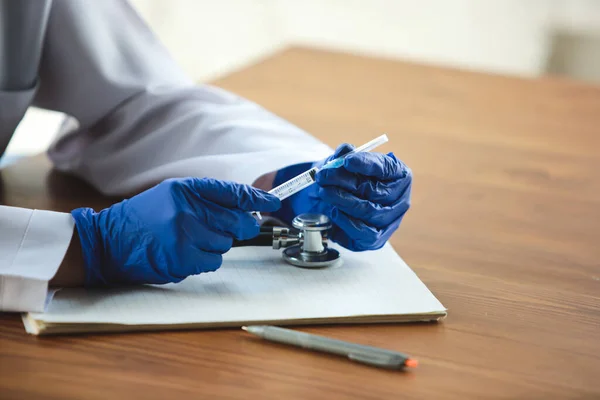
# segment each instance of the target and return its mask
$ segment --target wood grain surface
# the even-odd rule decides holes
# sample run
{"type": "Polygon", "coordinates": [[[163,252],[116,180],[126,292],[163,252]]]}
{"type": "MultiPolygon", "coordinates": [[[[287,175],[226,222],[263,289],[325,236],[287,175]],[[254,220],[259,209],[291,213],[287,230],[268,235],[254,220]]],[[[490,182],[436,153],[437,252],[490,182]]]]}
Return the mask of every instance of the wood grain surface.
{"type": "MultiPolygon", "coordinates": [[[[26,335],[17,314],[0,314],[0,398],[27,399],[201,398],[206,399],[382,399],[600,399],[600,88],[552,78],[527,80],[302,49],[292,49],[215,83],[249,98],[301,126],[334,147],[345,140],[359,145],[386,131],[392,140],[382,150],[393,152],[414,170],[413,206],[391,243],[447,308],[450,316],[441,324],[346,326],[298,328],[310,332],[406,352],[420,359],[421,367],[409,374],[374,369],[342,359],[262,342],[235,330],[221,330],[38,338],[26,335]]],[[[110,203],[77,181],[49,171],[49,162],[39,157],[2,171],[2,204],[67,211],[81,205],[103,206],[110,203]]]]}

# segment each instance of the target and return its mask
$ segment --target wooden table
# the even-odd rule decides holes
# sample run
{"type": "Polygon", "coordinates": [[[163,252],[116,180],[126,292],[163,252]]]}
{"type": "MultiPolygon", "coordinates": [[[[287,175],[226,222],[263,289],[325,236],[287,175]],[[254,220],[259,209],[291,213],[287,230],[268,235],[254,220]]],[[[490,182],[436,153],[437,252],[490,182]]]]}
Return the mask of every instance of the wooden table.
{"type": "MultiPolygon", "coordinates": [[[[393,245],[449,310],[449,317],[441,324],[313,327],[304,330],[338,338],[410,352],[422,362],[414,373],[387,372],[335,358],[257,341],[236,330],[225,330],[38,338],[26,335],[17,314],[5,314],[0,317],[0,398],[73,399],[157,398],[324,399],[340,398],[467,399],[600,399],[600,88],[556,79],[526,80],[294,48],[216,83],[248,97],[294,122],[335,147],[342,140],[360,144],[385,131],[392,139],[384,150],[392,150],[414,169],[413,206],[399,232],[392,239],[393,245]]],[[[48,172],[48,162],[39,157],[3,171],[2,203],[67,211],[82,204],[100,206],[108,203],[76,181],[48,172]]]]}

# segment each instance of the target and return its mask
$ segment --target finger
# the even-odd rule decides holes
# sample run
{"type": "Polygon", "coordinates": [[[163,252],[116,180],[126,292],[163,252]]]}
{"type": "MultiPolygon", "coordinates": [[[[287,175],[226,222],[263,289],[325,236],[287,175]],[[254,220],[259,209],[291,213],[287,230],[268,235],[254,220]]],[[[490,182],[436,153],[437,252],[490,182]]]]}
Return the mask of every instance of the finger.
{"type": "Polygon", "coordinates": [[[179,260],[179,264],[175,267],[170,267],[170,274],[178,280],[182,280],[191,275],[196,275],[205,272],[209,272],[216,271],[222,264],[222,255],[197,248],[188,248],[184,253],[186,256],[179,260]]]}
{"type": "Polygon", "coordinates": [[[197,274],[204,272],[209,272],[216,271],[222,264],[223,259],[221,254],[217,254],[212,252],[204,252],[200,263],[197,264],[196,273],[197,274]]]}
{"type": "Polygon", "coordinates": [[[332,222],[340,229],[335,231],[332,239],[348,249],[355,251],[375,250],[381,247],[385,244],[385,240],[382,240],[382,231],[374,227],[368,225],[336,208],[333,208],[331,215],[332,222]]]}
{"type": "Polygon", "coordinates": [[[337,147],[332,158],[333,159],[341,156],[351,151],[355,148],[353,145],[347,143],[343,143],[337,147]]]}
{"type": "Polygon", "coordinates": [[[366,200],[361,199],[350,193],[342,189],[334,187],[319,188],[319,196],[323,202],[330,204],[347,214],[364,222],[377,227],[382,227],[386,225],[382,217],[389,213],[385,206],[381,206],[366,200]]]}
{"type": "Polygon", "coordinates": [[[229,237],[239,240],[246,240],[256,236],[260,233],[260,228],[256,220],[247,212],[226,208],[214,203],[206,201],[204,207],[198,210],[199,216],[203,223],[212,230],[219,232],[229,237]]]}
{"type": "Polygon", "coordinates": [[[344,161],[344,168],[351,172],[383,180],[392,180],[404,178],[411,173],[407,166],[399,160],[391,153],[386,154],[367,152],[362,152],[348,156],[344,161]]]}
{"type": "Polygon", "coordinates": [[[400,225],[403,217],[398,218],[384,229],[378,229],[370,226],[336,209],[332,213],[332,219],[337,229],[334,230],[332,240],[351,250],[356,251],[376,250],[384,246],[400,225]]]}
{"type": "Polygon", "coordinates": [[[198,248],[204,251],[213,252],[219,254],[223,254],[230,250],[233,244],[233,239],[231,235],[212,229],[201,221],[200,222],[196,215],[190,215],[189,218],[185,218],[184,222],[180,224],[181,231],[184,236],[182,242],[184,247],[189,244],[193,244],[198,248]]]}
{"type": "MultiPolygon", "coordinates": [[[[319,165],[321,167],[328,164],[332,161],[339,158],[355,149],[354,146],[347,143],[343,143],[335,150],[334,154],[322,161],[319,165]]],[[[342,166],[344,161],[343,159],[338,160],[340,161],[333,163],[335,164],[330,164],[328,168],[338,168],[342,166]]]]}
{"type": "Polygon", "coordinates": [[[335,169],[327,169],[319,171],[316,175],[316,183],[322,187],[331,186],[336,186],[353,194],[362,199],[368,200],[383,205],[389,205],[397,201],[404,191],[406,187],[411,184],[411,180],[406,178],[387,181],[382,181],[365,177],[348,171],[344,168],[339,168],[335,169]]]}
{"type": "Polygon", "coordinates": [[[383,206],[390,206],[397,202],[402,196],[410,182],[406,179],[399,179],[391,181],[363,180],[358,187],[356,192],[358,197],[365,199],[383,206]]]}
{"type": "Polygon", "coordinates": [[[206,178],[202,179],[194,178],[189,178],[190,185],[198,195],[212,202],[228,208],[235,208],[244,211],[251,211],[272,212],[278,210],[281,206],[281,202],[277,197],[262,190],[248,185],[232,182],[206,178]]]}
{"type": "Polygon", "coordinates": [[[323,187],[326,186],[338,186],[348,191],[353,192],[357,188],[360,183],[360,177],[357,175],[348,171],[344,168],[331,168],[329,169],[323,169],[317,172],[315,176],[315,180],[317,184],[323,187]]]}
{"type": "MultiPolygon", "coordinates": [[[[254,237],[259,234],[259,227],[256,221],[248,212],[232,207],[231,201],[227,207],[208,199],[217,197],[215,193],[218,193],[222,181],[215,181],[208,186],[203,188],[204,192],[200,191],[198,192],[192,187],[196,182],[193,180],[184,180],[184,182],[174,181],[172,190],[174,199],[181,203],[185,203],[190,209],[189,214],[193,214],[197,219],[197,224],[195,228],[198,232],[197,237],[200,237],[201,233],[202,227],[206,226],[225,235],[239,240],[243,240],[254,237]],[[203,193],[211,195],[202,196],[203,193]]],[[[183,218],[186,221],[187,212],[182,212],[183,218]]]]}
{"type": "Polygon", "coordinates": [[[397,218],[405,213],[408,209],[410,204],[409,200],[405,196],[401,197],[399,201],[388,206],[381,205],[367,200],[361,199],[350,193],[342,189],[334,187],[319,188],[319,196],[321,200],[336,207],[345,213],[378,228],[384,228],[397,218]]]}

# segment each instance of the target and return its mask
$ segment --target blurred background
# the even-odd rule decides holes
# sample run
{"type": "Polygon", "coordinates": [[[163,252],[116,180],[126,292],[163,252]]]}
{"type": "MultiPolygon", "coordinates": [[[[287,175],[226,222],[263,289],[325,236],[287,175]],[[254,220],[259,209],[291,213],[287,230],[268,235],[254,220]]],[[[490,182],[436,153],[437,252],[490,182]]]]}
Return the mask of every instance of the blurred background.
{"type": "MultiPolygon", "coordinates": [[[[136,8],[187,73],[199,82],[206,82],[250,65],[287,47],[297,45],[342,51],[371,56],[405,60],[499,74],[532,77],[551,74],[563,76],[596,84],[600,83],[600,0],[287,0],[131,0],[132,5],[136,8]]],[[[31,108],[7,149],[6,162],[14,156],[33,154],[45,150],[52,139],[62,118],[59,114],[31,108]]]]}

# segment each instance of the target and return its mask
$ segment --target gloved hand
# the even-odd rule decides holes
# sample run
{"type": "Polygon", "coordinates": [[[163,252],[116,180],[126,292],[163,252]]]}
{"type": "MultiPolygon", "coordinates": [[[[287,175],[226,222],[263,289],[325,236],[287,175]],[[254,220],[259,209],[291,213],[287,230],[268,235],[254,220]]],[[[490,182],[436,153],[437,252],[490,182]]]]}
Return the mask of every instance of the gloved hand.
{"type": "MultiPolygon", "coordinates": [[[[362,152],[347,156],[342,167],[320,170],[316,176],[316,183],[283,201],[281,209],[273,215],[288,223],[298,214],[312,212],[324,214],[331,218],[333,225],[331,239],[344,247],[354,251],[374,250],[381,248],[398,228],[410,205],[410,197],[412,181],[412,171],[391,153],[387,154],[368,152],[362,152]]],[[[299,164],[282,169],[275,175],[274,187],[299,174],[315,166],[319,167],[331,160],[352,150],[354,146],[347,144],[341,144],[332,156],[317,163],[299,164]]]]}
{"type": "Polygon", "coordinates": [[[234,239],[243,240],[259,235],[259,225],[248,211],[272,212],[281,206],[278,198],[263,191],[245,185],[209,179],[188,178],[167,180],[129,200],[125,200],[97,213],[89,208],[76,209],[72,212],[81,242],[85,265],[87,286],[119,284],[139,284],[143,283],[160,284],[182,281],[186,276],[217,270],[222,262],[222,254],[230,249],[234,239]]]}

